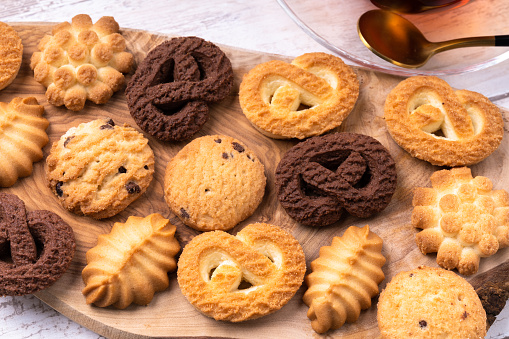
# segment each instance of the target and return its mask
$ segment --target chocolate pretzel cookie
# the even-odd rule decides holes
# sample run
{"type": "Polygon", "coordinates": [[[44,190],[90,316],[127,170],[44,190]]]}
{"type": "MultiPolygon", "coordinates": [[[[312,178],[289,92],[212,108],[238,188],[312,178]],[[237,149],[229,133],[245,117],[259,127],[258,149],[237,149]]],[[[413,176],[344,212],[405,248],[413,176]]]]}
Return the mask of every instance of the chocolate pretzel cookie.
{"type": "Polygon", "coordinates": [[[303,224],[311,226],[323,226],[331,224],[339,220],[345,210],[350,214],[357,217],[365,218],[383,210],[389,203],[396,187],[397,177],[394,160],[382,144],[370,136],[352,133],[335,133],[311,138],[296,145],[286,153],[280,162],[276,170],[276,182],[277,194],[281,204],[290,216],[303,224]]]}
{"type": "Polygon", "coordinates": [[[0,260],[0,296],[26,295],[43,289],[51,285],[62,276],[71,263],[75,249],[75,240],[72,228],[53,212],[43,210],[27,212],[23,201],[13,194],[0,193],[0,259],[11,253],[12,262],[0,260]],[[38,248],[41,252],[38,256],[38,248]]]}
{"type": "Polygon", "coordinates": [[[131,115],[141,129],[160,140],[167,141],[178,141],[187,139],[197,132],[208,119],[208,103],[216,102],[225,98],[231,91],[233,84],[233,73],[230,61],[226,56],[216,45],[197,37],[180,37],[164,42],[149,52],[128,84],[126,90],[127,101],[131,115]]]}

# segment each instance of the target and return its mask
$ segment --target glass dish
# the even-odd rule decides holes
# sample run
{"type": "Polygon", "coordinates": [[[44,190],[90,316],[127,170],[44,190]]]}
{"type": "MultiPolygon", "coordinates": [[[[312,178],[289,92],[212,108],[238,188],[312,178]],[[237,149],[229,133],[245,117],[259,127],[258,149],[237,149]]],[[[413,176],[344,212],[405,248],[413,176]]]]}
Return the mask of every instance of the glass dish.
{"type": "MultiPolygon", "coordinates": [[[[463,48],[444,52],[434,55],[427,64],[417,69],[409,69],[396,66],[380,58],[371,52],[361,41],[357,32],[357,20],[367,10],[378,9],[368,0],[324,0],[320,1],[300,0],[277,0],[280,5],[296,24],[316,41],[339,56],[357,65],[371,69],[402,76],[425,75],[450,75],[466,73],[481,70],[509,59],[509,47],[475,47],[463,48]]],[[[465,37],[508,34],[506,13],[509,13],[509,1],[472,0],[459,8],[445,9],[417,14],[403,15],[418,27],[429,41],[441,41],[465,37]]]]}

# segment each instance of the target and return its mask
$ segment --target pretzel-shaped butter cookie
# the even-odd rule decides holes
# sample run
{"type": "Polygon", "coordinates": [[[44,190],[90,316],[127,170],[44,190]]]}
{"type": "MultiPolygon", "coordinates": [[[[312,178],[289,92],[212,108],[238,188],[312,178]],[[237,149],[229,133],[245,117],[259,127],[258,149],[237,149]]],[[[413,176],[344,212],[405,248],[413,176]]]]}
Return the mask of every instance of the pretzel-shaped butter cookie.
{"type": "Polygon", "coordinates": [[[200,234],[185,246],[178,263],[178,283],[184,295],[202,313],[217,320],[236,322],[258,318],[278,310],[290,300],[302,284],[306,268],[304,253],[298,241],[291,235],[277,226],[259,223],[248,225],[235,236],[222,231],[213,231],[200,234]]]}
{"type": "Polygon", "coordinates": [[[132,67],[134,59],[131,53],[126,52],[126,41],[119,33],[119,24],[111,17],[102,17],[94,25],[89,15],[81,14],[72,18],[72,23],[66,22],[59,24],[53,28],[52,35],[46,35],[40,42],[38,46],[39,51],[32,54],[30,66],[33,70],[35,80],[47,87],[46,96],[49,102],[56,106],[64,105],[68,110],[77,111],[83,109],[87,99],[97,104],[104,104],[110,99],[114,92],[118,91],[125,82],[123,73],[128,73],[132,67]]]}
{"type": "Polygon", "coordinates": [[[470,168],[463,167],[437,171],[431,177],[432,188],[416,188],[414,192],[412,219],[412,225],[423,230],[416,235],[416,243],[423,254],[437,252],[437,263],[442,267],[448,269],[457,268],[460,274],[471,275],[477,272],[479,267],[480,257],[487,257],[495,254],[501,248],[509,246],[509,194],[504,190],[492,190],[492,182],[488,178],[481,176],[472,177],[470,168]]]}
{"type": "Polygon", "coordinates": [[[322,134],[340,125],[354,107],[359,93],[359,85],[355,72],[338,57],[323,53],[308,53],[294,59],[291,64],[277,60],[270,61],[256,66],[245,75],[241,84],[239,95],[241,107],[248,120],[262,133],[273,138],[294,138],[303,139],[308,137],[322,134]]]}
{"type": "Polygon", "coordinates": [[[407,79],[398,84],[389,94],[385,103],[385,118],[390,134],[397,143],[414,157],[427,161],[434,165],[455,167],[471,165],[480,162],[497,149],[501,142],[504,133],[502,116],[498,108],[489,99],[478,93],[465,90],[454,91],[446,82],[436,77],[426,76],[415,76],[407,79]]]}

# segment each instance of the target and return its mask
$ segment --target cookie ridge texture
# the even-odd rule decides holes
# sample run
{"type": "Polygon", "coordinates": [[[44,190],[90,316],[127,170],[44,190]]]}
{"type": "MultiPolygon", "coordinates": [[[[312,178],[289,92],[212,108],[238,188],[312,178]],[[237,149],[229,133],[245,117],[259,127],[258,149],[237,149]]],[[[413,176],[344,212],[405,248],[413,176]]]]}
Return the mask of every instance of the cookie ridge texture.
{"type": "Polygon", "coordinates": [[[432,187],[419,187],[414,189],[413,206],[411,221],[413,226],[422,230],[416,236],[416,243],[423,254],[437,252],[437,262],[442,268],[451,269],[458,269],[459,273],[465,275],[472,275],[478,271],[480,258],[494,255],[500,248],[509,247],[509,194],[504,190],[493,190],[493,183],[486,177],[480,176],[472,177],[471,170],[465,167],[437,171],[432,174],[431,179],[432,187]]]}
{"type": "Polygon", "coordinates": [[[47,144],[49,140],[46,129],[49,125],[49,121],[43,117],[44,111],[44,107],[38,104],[36,98],[32,97],[23,98],[15,97],[9,104],[0,102],[0,187],[11,187],[19,178],[31,175],[33,170],[33,164],[43,158],[42,148],[47,144]]]}
{"type": "Polygon", "coordinates": [[[265,193],[266,179],[263,165],[255,154],[242,142],[234,138],[224,135],[208,135],[193,140],[181,149],[174,158],[170,160],[166,168],[164,180],[164,189],[165,199],[173,213],[177,215],[185,225],[200,231],[221,230],[226,230],[230,229],[253,214],[261,202],[265,193]]]}
{"type": "Polygon", "coordinates": [[[318,333],[322,333],[342,327],[345,322],[351,323],[358,320],[361,310],[371,307],[371,299],[379,293],[378,285],[386,278],[381,267],[387,262],[381,252],[383,242],[381,238],[369,230],[369,226],[360,227],[350,226],[341,237],[334,237],[330,246],[321,247],[319,257],[310,263],[312,272],[305,277],[305,282],[308,287],[302,299],[309,308],[307,315],[311,322],[312,328],[318,333]]]}
{"type": "Polygon", "coordinates": [[[91,101],[96,104],[104,104],[124,85],[125,81],[123,73],[129,73],[134,62],[132,54],[126,51],[126,40],[119,32],[119,26],[112,16],[103,16],[97,22],[93,23],[89,15],[80,14],[73,17],[71,23],[67,22],[61,23],[52,28],[52,35],[45,35],[38,45],[38,51],[33,53],[30,64],[35,80],[46,87],[46,97],[49,103],[56,106],[64,105],[68,110],[79,111],[83,109],[87,100],[91,101]]]}
{"type": "Polygon", "coordinates": [[[279,310],[293,297],[303,282],[306,266],[304,253],[299,243],[292,235],[281,228],[273,225],[259,223],[248,225],[235,236],[223,231],[205,232],[195,237],[185,247],[179,259],[177,275],[179,286],[189,302],[205,315],[222,321],[238,322],[261,317],[279,310]]]}
{"type": "Polygon", "coordinates": [[[495,151],[501,143],[504,133],[502,116],[498,107],[482,94],[466,90],[453,90],[446,81],[432,76],[415,76],[406,79],[399,83],[388,95],[384,107],[386,123],[392,138],[404,149],[414,157],[427,161],[434,165],[455,167],[473,165],[483,160],[495,151]]]}
{"type": "Polygon", "coordinates": [[[123,309],[134,303],[140,305],[148,305],[152,300],[155,293],[165,290],[169,285],[168,272],[176,269],[176,255],[180,250],[180,246],[175,236],[176,227],[158,213],[154,213],[144,217],[130,216],[125,223],[115,223],[109,234],[100,235],[96,246],[87,251],[86,256],[87,264],[81,273],[85,286],[81,292],[86,298],[86,303],[102,307],[112,306],[119,309],[123,309]]]}
{"type": "Polygon", "coordinates": [[[153,152],[143,134],[133,128],[126,125],[122,126],[117,125],[110,119],[97,119],[71,128],[54,143],[46,160],[46,174],[48,185],[64,207],[75,214],[89,216],[96,219],[108,218],[120,212],[144,193],[150,184],[153,176],[155,162],[153,152]]]}
{"type": "Polygon", "coordinates": [[[244,76],[239,91],[240,104],[243,112],[252,125],[262,133],[273,138],[295,138],[302,139],[312,136],[319,135],[339,126],[352,110],[357,100],[359,92],[359,84],[355,72],[338,57],[324,53],[307,53],[294,59],[291,63],[275,60],[257,65],[244,76]]]}

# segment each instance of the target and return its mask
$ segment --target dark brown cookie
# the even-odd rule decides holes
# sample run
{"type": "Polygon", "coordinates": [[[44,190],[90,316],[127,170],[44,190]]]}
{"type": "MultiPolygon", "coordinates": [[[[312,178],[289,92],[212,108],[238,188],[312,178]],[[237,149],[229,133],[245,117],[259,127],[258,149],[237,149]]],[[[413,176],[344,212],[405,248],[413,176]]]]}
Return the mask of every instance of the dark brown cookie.
{"type": "Polygon", "coordinates": [[[370,136],[352,133],[335,133],[311,138],[296,145],[286,153],[280,162],[276,170],[276,182],[277,194],[281,204],[290,216],[303,224],[311,226],[323,226],[331,224],[339,220],[344,210],[356,217],[366,218],[384,209],[390,201],[396,187],[397,177],[394,160],[382,144],[370,136]]]}
{"type": "Polygon", "coordinates": [[[14,194],[0,193],[0,260],[0,296],[26,295],[43,289],[51,285],[62,276],[71,263],[75,249],[75,240],[72,228],[53,212],[43,210],[27,212],[23,201],[14,194]],[[10,260],[4,261],[7,257],[10,253],[10,260]]]}
{"type": "Polygon", "coordinates": [[[230,61],[226,56],[216,45],[197,37],[180,37],[164,42],[149,52],[127,85],[126,96],[130,112],[135,121],[141,129],[159,139],[165,141],[178,141],[187,139],[197,132],[208,119],[208,103],[219,101],[225,98],[231,91],[233,84],[233,71],[230,61]]]}

